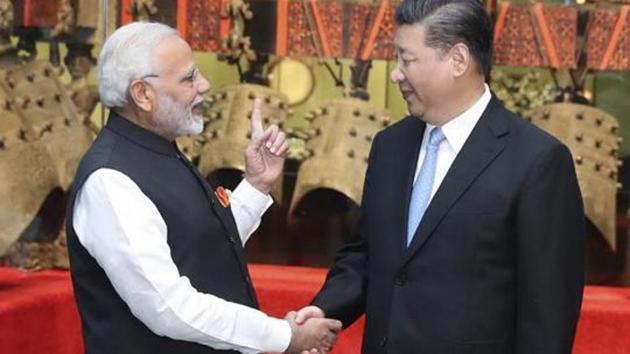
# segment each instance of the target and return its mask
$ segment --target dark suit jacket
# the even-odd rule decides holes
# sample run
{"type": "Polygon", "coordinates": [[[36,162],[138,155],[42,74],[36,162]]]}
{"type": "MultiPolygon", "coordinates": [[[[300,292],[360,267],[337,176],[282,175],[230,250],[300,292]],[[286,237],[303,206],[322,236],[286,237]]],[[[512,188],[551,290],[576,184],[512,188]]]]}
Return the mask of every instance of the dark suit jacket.
{"type": "Polygon", "coordinates": [[[570,353],[580,309],[583,285],[585,228],[582,202],[571,155],[567,148],[554,138],[507,110],[494,96],[490,103],[453,163],[430,204],[409,248],[405,246],[407,216],[413,178],[425,125],[419,118],[408,117],[379,133],[374,140],[365,181],[357,239],[340,251],[323,287],[313,302],[330,316],[339,319],[347,326],[365,312],[366,320],[363,348],[364,354],[383,353],[443,354],[453,353],[504,354],[570,353]]]}

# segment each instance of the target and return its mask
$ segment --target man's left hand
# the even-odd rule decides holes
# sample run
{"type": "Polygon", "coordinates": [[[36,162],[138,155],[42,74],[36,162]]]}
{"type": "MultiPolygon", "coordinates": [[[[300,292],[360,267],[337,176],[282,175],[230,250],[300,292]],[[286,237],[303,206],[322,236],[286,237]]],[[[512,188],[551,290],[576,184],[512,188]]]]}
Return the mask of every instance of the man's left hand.
{"type": "Polygon", "coordinates": [[[245,156],[246,165],[245,170],[245,177],[250,184],[263,193],[268,194],[274,183],[278,178],[282,172],[284,162],[288,152],[288,143],[286,140],[286,135],[276,125],[272,125],[263,131],[262,118],[262,100],[258,97],[254,102],[251,120],[251,139],[246,149],[245,156]]]}

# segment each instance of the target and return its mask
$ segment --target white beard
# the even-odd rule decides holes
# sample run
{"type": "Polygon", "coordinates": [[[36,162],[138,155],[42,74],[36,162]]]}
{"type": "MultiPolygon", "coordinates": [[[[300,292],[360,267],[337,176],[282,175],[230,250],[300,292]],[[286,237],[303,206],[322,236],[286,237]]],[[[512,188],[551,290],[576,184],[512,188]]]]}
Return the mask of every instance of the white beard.
{"type": "Polygon", "coordinates": [[[192,109],[195,104],[189,105],[185,103],[179,103],[169,95],[160,93],[158,96],[159,105],[156,110],[155,117],[155,123],[158,130],[173,136],[197,135],[203,131],[204,123],[202,115],[193,113],[192,109]]]}

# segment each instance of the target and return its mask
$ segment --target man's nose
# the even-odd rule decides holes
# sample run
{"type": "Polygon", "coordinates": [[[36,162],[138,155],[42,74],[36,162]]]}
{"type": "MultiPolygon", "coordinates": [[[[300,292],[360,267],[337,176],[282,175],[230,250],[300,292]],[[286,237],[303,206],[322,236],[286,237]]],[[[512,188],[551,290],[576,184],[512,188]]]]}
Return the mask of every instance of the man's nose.
{"type": "Polygon", "coordinates": [[[402,72],[397,65],[391,72],[390,74],[390,78],[393,83],[398,83],[404,80],[404,76],[402,72]]]}
{"type": "Polygon", "coordinates": [[[199,94],[203,94],[202,95],[210,90],[211,86],[209,82],[203,75],[199,74],[197,85],[197,90],[199,94]]]}

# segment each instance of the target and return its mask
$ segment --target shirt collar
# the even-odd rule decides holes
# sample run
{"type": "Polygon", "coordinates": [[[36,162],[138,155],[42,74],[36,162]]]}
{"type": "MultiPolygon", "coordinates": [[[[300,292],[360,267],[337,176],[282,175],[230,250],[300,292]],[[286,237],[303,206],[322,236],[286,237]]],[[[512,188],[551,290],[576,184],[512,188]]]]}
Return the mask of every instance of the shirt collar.
{"type": "MultiPolygon", "coordinates": [[[[468,109],[442,126],[442,130],[447,141],[452,148],[453,148],[457,154],[461,149],[472,131],[484,112],[492,97],[488,85],[484,83],[484,91],[481,97],[468,109]]],[[[435,126],[427,124],[427,133],[429,133],[435,126]]]]}

